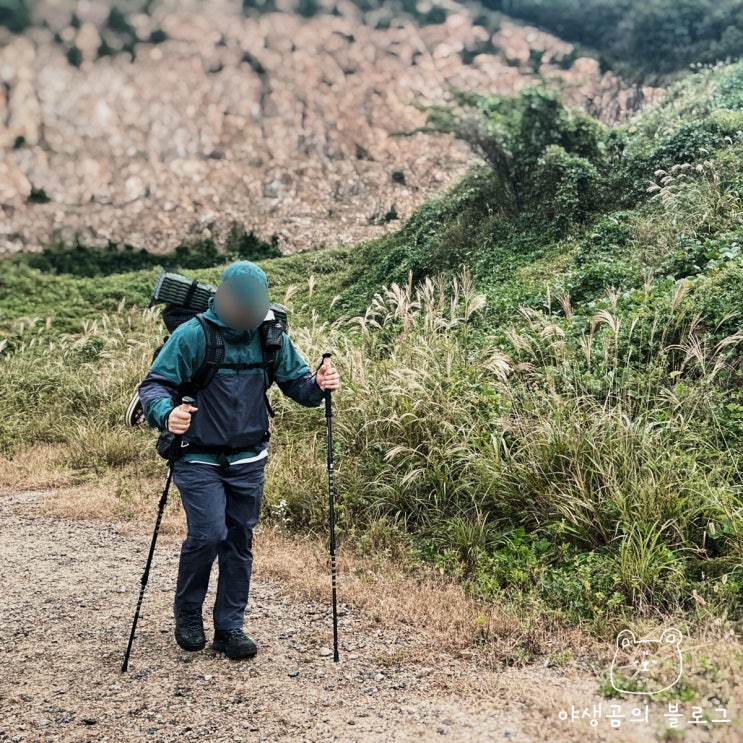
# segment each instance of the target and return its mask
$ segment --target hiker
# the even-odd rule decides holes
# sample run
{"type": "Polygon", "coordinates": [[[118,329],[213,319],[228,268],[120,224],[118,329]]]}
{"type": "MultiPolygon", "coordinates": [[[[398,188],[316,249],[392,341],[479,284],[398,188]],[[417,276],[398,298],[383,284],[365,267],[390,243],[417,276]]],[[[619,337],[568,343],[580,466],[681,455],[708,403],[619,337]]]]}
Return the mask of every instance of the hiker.
{"type": "MultiPolygon", "coordinates": [[[[173,464],[173,479],[178,488],[187,520],[187,536],[182,545],[174,603],[176,642],[186,651],[199,651],[207,644],[201,614],[214,559],[218,560],[219,576],[213,613],[214,631],[213,648],[234,659],[255,656],[258,646],[242,631],[253,560],[252,540],[261,505],[270,428],[265,394],[268,381],[258,328],[269,313],[268,280],[262,269],[248,261],[236,261],[227,267],[202,319],[194,318],[177,327],[154,361],[138,391],[148,425],[179,435],[182,454],[173,464]],[[181,396],[207,354],[207,331],[214,326],[224,340],[224,357],[210,383],[190,394],[196,399],[192,406],[180,407],[181,396]]],[[[284,333],[273,367],[273,377],[283,393],[305,407],[321,406],[325,391],[339,389],[339,372],[333,367],[320,367],[314,375],[284,333]]]]}

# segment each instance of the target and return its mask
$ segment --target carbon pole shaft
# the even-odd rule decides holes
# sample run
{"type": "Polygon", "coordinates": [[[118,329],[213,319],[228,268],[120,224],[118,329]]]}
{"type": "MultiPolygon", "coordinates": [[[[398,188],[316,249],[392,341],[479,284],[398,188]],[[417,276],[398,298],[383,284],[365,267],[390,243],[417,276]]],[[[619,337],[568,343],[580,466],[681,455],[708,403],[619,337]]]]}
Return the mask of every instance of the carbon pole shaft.
{"type": "MultiPolygon", "coordinates": [[[[173,470],[173,461],[169,461],[165,485],[159,502],[156,522],[144,571],[142,575],[139,595],[128,643],[121,669],[122,674],[128,670],[129,660],[143,601],[145,591],[148,581],[157,540],[172,478],[173,470]]],[[[181,407],[188,410],[195,400],[190,397],[183,397],[181,407]]]]}
{"type": "Polygon", "coordinates": [[[141,578],[141,585],[130,635],[121,670],[122,674],[128,670],[128,665],[137,625],[149,576],[157,539],[168,495],[169,488],[172,478],[172,466],[169,465],[167,472],[166,483],[159,502],[158,511],[155,527],[152,537],[148,556],[145,568],[141,578]]]}
{"type": "MultiPolygon", "coordinates": [[[[329,522],[330,532],[329,551],[331,567],[332,606],[333,624],[333,662],[339,662],[338,639],[337,591],[336,545],[335,534],[335,496],[333,450],[332,425],[332,413],[331,390],[325,390],[325,408],[327,443],[327,465],[329,489],[329,522]]],[[[330,366],[330,354],[326,352],[323,356],[323,366],[330,366]]]]}

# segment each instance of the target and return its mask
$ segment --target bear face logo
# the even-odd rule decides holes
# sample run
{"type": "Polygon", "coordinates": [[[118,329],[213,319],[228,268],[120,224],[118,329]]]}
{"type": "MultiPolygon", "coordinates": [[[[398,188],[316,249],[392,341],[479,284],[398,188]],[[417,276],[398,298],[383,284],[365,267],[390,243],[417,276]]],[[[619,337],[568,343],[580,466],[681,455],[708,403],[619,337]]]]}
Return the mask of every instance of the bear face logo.
{"type": "Polygon", "coordinates": [[[662,634],[660,640],[638,640],[631,630],[624,630],[617,635],[615,654],[611,665],[610,674],[612,687],[619,692],[630,694],[655,694],[673,687],[679,680],[683,669],[680,643],[683,637],[682,633],[676,628],[668,628],[662,634]]]}

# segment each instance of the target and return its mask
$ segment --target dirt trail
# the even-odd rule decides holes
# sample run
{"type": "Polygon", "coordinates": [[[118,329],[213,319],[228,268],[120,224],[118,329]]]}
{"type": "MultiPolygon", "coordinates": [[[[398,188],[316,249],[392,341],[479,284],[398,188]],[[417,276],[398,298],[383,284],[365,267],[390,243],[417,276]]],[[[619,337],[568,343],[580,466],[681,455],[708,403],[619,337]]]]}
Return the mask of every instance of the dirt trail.
{"type": "Polygon", "coordinates": [[[341,663],[323,654],[332,637],[328,605],[289,601],[278,584],[255,579],[246,628],[259,644],[259,655],[250,662],[232,662],[208,649],[192,654],[181,651],[172,639],[172,589],[176,572],[178,539],[167,535],[159,542],[128,674],[119,673],[150,535],[133,527],[50,518],[39,511],[39,504],[54,493],[25,493],[0,498],[0,558],[4,569],[0,610],[0,741],[366,741],[549,741],[656,740],[652,726],[624,731],[595,730],[586,724],[573,726],[557,719],[562,704],[595,702],[596,678],[541,666],[495,673],[442,652],[435,661],[453,680],[447,691],[429,666],[383,662],[410,641],[409,628],[378,628],[356,612],[344,607],[340,625],[341,663]]]}

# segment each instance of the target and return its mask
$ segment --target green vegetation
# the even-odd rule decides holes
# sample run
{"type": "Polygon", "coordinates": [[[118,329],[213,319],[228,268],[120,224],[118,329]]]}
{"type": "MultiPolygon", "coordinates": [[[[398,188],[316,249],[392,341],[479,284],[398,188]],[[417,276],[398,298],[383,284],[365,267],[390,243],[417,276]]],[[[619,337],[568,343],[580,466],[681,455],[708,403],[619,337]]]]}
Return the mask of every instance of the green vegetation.
{"type": "MultiPolygon", "coordinates": [[[[661,81],[686,72],[691,64],[707,64],[740,58],[743,53],[743,0],[589,0],[480,0],[482,10],[475,15],[475,21],[492,31],[497,29],[498,15],[489,11],[497,11],[540,27],[597,55],[604,67],[613,69],[633,81],[661,81]]],[[[443,23],[446,19],[447,10],[434,4],[427,6],[414,0],[353,0],[365,23],[387,29],[397,18],[409,18],[422,25],[443,23]]],[[[316,0],[297,0],[297,12],[306,17],[331,10],[316,0]]],[[[269,0],[244,0],[243,7],[246,12],[276,12],[275,4],[269,0]]],[[[478,53],[495,51],[488,41],[472,49],[463,49],[462,56],[467,63],[478,53]]],[[[538,66],[542,52],[533,49],[532,65],[538,66]]],[[[566,57],[562,62],[568,66],[573,59],[566,57]]]]}
{"type": "MultiPolygon", "coordinates": [[[[23,263],[47,273],[67,274],[80,277],[103,276],[156,266],[169,270],[196,269],[213,267],[234,259],[259,260],[280,256],[278,237],[274,235],[269,243],[256,236],[253,231],[247,232],[240,224],[233,224],[224,245],[220,247],[210,238],[178,246],[172,254],[158,255],[150,253],[145,249],[136,249],[129,245],[120,246],[111,242],[104,248],[91,248],[78,242],[71,246],[59,245],[48,248],[37,254],[26,254],[13,259],[15,263],[23,263]]],[[[32,195],[36,192],[35,202],[42,203],[49,200],[45,192],[34,189],[32,195]]]]}
{"type": "MultiPolygon", "coordinates": [[[[664,102],[617,131],[565,110],[554,95],[538,87],[511,99],[460,95],[453,110],[430,110],[429,130],[454,132],[485,160],[442,197],[425,204],[395,232],[351,249],[322,250],[263,261],[275,298],[291,307],[291,335],[311,361],[330,350],[344,373],[345,387],[337,396],[338,529],[345,549],[389,554],[407,565],[421,559],[462,580],[482,601],[521,606],[558,622],[586,623],[602,634],[636,615],[683,614],[688,621],[739,618],[743,607],[743,558],[741,304],[743,293],[743,114],[740,87],[743,65],[700,71],[672,89],[664,102]]],[[[83,478],[129,467],[138,472],[156,469],[152,432],[124,430],[120,422],[130,391],[144,372],[162,330],[154,312],[145,308],[156,269],[90,278],[45,274],[25,263],[14,263],[3,272],[0,300],[5,415],[0,422],[0,447],[10,455],[40,444],[57,445],[64,464],[83,478]]],[[[298,408],[272,391],[276,411],[265,515],[291,531],[324,533],[327,521],[321,414],[298,408]]],[[[193,274],[214,283],[217,266],[193,274]]]]}
{"type": "Polygon", "coordinates": [[[298,14],[306,18],[312,17],[320,11],[320,7],[317,0],[298,0],[297,9],[298,14]]]}
{"type": "Polygon", "coordinates": [[[30,193],[27,199],[27,203],[48,203],[51,201],[51,197],[48,195],[44,189],[37,188],[32,186],[30,193]]]}
{"type": "Polygon", "coordinates": [[[31,17],[29,5],[25,0],[0,0],[0,26],[4,26],[13,32],[19,33],[25,30],[31,23],[31,17]]]}
{"type": "Polygon", "coordinates": [[[592,0],[588,3],[583,0],[481,0],[483,5],[544,28],[559,37],[597,51],[605,65],[632,79],[646,79],[686,71],[691,63],[711,63],[739,58],[743,52],[743,2],[739,0],[592,0]]]}

